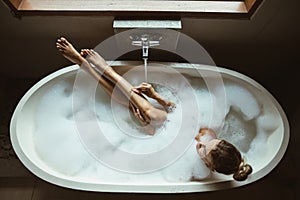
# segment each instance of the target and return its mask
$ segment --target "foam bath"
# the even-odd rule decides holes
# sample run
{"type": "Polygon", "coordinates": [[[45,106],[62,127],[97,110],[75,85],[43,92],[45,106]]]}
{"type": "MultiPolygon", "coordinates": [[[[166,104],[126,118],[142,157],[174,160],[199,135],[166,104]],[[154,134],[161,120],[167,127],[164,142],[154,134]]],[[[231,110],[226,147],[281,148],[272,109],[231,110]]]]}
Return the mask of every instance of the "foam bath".
{"type": "MultiPolygon", "coordinates": [[[[162,84],[155,84],[159,93],[175,102],[178,106],[168,117],[166,124],[158,130],[156,135],[152,137],[146,135],[138,124],[127,122],[131,119],[127,108],[117,104],[112,103],[109,97],[101,88],[97,88],[94,96],[89,95],[88,91],[93,83],[88,74],[83,74],[81,84],[74,84],[80,88],[78,103],[74,104],[74,92],[73,87],[79,67],[75,65],[60,70],[44,78],[29,90],[20,101],[14,113],[11,123],[11,137],[14,148],[18,156],[25,166],[37,176],[52,183],[65,187],[76,189],[92,191],[168,193],[179,192],[195,192],[215,190],[244,185],[260,179],[271,171],[278,163],[284,154],[289,140],[289,128],[287,119],[282,109],[275,99],[261,86],[250,78],[235,72],[221,68],[213,68],[208,66],[172,63],[163,63],[164,66],[171,67],[184,76],[188,83],[182,84],[171,76],[162,84]],[[90,152],[78,133],[74,111],[84,123],[97,124],[103,134],[115,149],[119,149],[130,154],[152,154],[160,150],[166,149],[176,140],[177,134],[181,129],[178,124],[195,121],[194,133],[188,133],[190,138],[182,154],[176,155],[166,163],[150,168],[147,163],[132,164],[129,168],[110,165],[104,158],[90,152]],[[244,157],[252,166],[254,171],[245,182],[235,182],[232,177],[209,172],[195,150],[196,143],[192,138],[200,127],[208,126],[216,129],[219,137],[230,141],[240,149],[244,157]],[[225,92],[226,96],[224,107],[224,112],[219,112],[215,97],[211,95],[199,72],[216,72],[220,73],[224,82],[224,88],[215,88],[216,93],[225,92]],[[186,106],[184,102],[198,111],[196,116],[181,118],[186,106]],[[191,90],[181,94],[186,85],[190,86],[191,90]],[[132,173],[136,169],[149,169],[136,173],[132,173]],[[195,177],[202,181],[190,181],[190,177],[195,177]],[[191,101],[191,94],[196,101],[191,101]]],[[[115,67],[121,73],[134,85],[138,85],[141,81],[135,73],[130,73],[129,67],[115,67]]],[[[149,82],[160,76],[154,71],[148,74],[149,82]]],[[[106,154],[110,155],[114,149],[106,148],[106,154]]],[[[116,62],[117,66],[123,65],[116,62]]],[[[209,76],[205,79],[214,78],[209,76]]]]}

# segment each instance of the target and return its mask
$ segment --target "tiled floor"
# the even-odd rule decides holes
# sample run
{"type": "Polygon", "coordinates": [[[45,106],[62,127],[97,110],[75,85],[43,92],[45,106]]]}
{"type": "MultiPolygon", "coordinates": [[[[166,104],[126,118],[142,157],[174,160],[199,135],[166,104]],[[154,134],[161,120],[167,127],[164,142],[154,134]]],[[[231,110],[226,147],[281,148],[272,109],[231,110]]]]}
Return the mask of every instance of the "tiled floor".
{"type": "MultiPolygon", "coordinates": [[[[298,170],[299,165],[297,143],[299,136],[293,136],[292,140],[286,153],[282,161],[272,172],[265,177],[251,184],[238,188],[227,190],[203,193],[181,194],[130,194],[110,193],[90,192],[80,191],[59,187],[44,181],[30,173],[20,162],[14,153],[9,138],[9,122],[14,109],[23,94],[34,84],[36,80],[29,80],[24,79],[20,80],[1,80],[0,85],[0,112],[1,116],[0,133],[0,199],[3,200],[36,200],[69,199],[80,199],[84,200],[95,199],[150,199],[148,200],[157,199],[208,199],[212,200],[229,199],[242,199],[246,200],[261,199],[284,199],[288,200],[293,199],[299,199],[300,189],[298,170]]],[[[300,117],[300,110],[290,118],[291,131],[299,133],[300,127],[297,119],[300,117]]]]}

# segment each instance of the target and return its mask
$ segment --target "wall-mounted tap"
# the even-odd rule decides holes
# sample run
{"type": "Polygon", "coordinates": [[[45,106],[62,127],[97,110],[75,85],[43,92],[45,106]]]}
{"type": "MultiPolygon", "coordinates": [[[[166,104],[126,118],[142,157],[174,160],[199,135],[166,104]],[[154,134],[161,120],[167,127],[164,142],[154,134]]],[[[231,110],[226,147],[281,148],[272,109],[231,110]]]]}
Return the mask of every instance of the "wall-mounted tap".
{"type": "Polygon", "coordinates": [[[161,38],[162,40],[162,36],[158,34],[143,34],[139,35],[130,35],[130,38],[132,42],[131,44],[135,46],[141,46],[142,48],[142,54],[143,58],[148,58],[149,54],[149,48],[154,46],[158,46],[160,43],[161,38]]]}
{"type": "MultiPolygon", "coordinates": [[[[148,58],[149,54],[149,48],[160,45],[163,49],[176,49],[179,34],[169,34],[168,29],[180,30],[182,27],[181,19],[157,20],[141,20],[119,19],[115,19],[113,22],[114,31],[116,35],[117,41],[120,45],[126,45],[127,47],[129,41],[129,45],[138,46],[142,47],[142,54],[143,58],[148,58]],[[128,35],[118,34],[124,31],[127,31],[128,35]],[[162,38],[165,41],[161,42],[162,38]]],[[[132,50],[132,47],[127,49],[132,50]]]]}
{"type": "Polygon", "coordinates": [[[134,46],[141,46],[142,48],[142,57],[144,61],[145,77],[145,82],[148,82],[147,73],[147,62],[149,54],[149,48],[152,47],[160,45],[160,41],[162,38],[162,36],[161,35],[156,33],[154,34],[146,33],[148,34],[144,34],[136,35],[138,34],[133,34],[129,36],[131,40],[131,44],[134,46]]]}

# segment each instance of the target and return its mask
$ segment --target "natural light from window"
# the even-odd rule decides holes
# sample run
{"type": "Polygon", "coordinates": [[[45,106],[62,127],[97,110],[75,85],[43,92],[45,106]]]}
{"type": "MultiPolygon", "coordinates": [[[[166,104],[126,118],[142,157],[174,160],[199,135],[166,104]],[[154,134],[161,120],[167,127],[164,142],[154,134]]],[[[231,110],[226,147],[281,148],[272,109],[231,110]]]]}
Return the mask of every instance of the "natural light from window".
{"type": "Polygon", "coordinates": [[[89,14],[98,15],[121,16],[141,16],[145,17],[149,16],[154,17],[161,17],[165,16],[170,17],[197,17],[227,17],[225,16],[240,18],[250,18],[258,7],[262,0],[203,0],[194,1],[184,0],[3,0],[16,14],[21,16],[32,15],[58,15],[71,14],[91,15],[89,14]]]}

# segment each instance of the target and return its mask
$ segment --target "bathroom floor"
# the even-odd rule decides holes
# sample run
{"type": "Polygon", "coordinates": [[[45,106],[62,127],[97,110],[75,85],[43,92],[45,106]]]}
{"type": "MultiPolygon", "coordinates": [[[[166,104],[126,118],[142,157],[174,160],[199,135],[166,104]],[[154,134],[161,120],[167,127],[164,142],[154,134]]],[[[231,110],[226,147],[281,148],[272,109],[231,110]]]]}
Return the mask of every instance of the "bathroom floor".
{"type": "MultiPolygon", "coordinates": [[[[49,183],[42,180],[29,172],[18,159],[12,148],[9,137],[9,123],[15,107],[24,94],[37,80],[33,79],[7,79],[5,80],[0,80],[0,160],[0,199],[3,200],[33,200],[68,199],[94,199],[98,198],[107,199],[154,199],[192,199],[209,198],[210,200],[219,199],[249,199],[249,200],[266,198],[275,199],[299,199],[299,190],[300,186],[298,173],[299,161],[297,160],[296,137],[299,138],[299,136],[295,136],[291,142],[287,151],[283,159],[273,171],[265,177],[251,184],[238,188],[227,190],[201,193],[181,194],[136,194],[128,193],[124,194],[116,193],[107,193],[79,191],[60,187],[49,183]]],[[[296,123],[297,119],[300,115],[299,108],[297,112],[290,117],[288,113],[292,133],[299,133],[300,126],[296,123]]]]}

